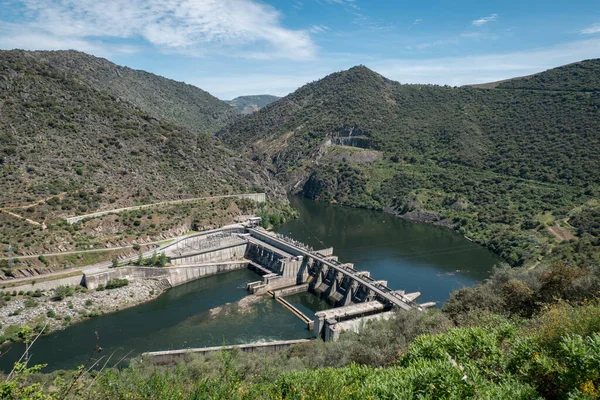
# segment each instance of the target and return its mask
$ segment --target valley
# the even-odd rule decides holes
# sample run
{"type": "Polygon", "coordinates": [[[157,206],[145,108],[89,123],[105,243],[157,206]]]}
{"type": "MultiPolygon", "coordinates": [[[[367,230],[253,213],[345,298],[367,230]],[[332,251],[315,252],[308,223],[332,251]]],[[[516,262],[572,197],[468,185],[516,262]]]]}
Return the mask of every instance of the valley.
{"type": "Polygon", "coordinates": [[[459,397],[514,398],[594,398],[599,392],[600,203],[600,60],[586,60],[521,78],[461,87],[397,83],[362,65],[325,76],[281,98],[267,95],[241,96],[227,103],[196,87],[77,51],[0,51],[0,245],[0,393],[18,393],[21,389],[50,398],[271,398],[328,397],[364,398],[373,393],[388,399],[393,393],[434,398],[461,392],[459,397]],[[252,349],[279,348],[278,352],[213,351],[215,346],[242,344],[252,349]],[[148,352],[182,350],[169,361],[155,362],[148,352]],[[17,364],[24,353],[29,364],[49,364],[45,370],[17,364]],[[185,349],[208,348],[195,355],[185,349]],[[270,343],[300,339],[292,344],[270,343]]]}

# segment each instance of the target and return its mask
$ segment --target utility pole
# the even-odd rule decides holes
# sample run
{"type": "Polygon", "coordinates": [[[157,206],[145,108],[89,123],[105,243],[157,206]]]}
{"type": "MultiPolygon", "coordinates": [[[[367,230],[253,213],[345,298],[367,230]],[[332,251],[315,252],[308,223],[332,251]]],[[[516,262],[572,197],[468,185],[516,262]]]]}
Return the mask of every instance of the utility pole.
{"type": "Polygon", "coordinates": [[[9,244],[8,247],[8,259],[9,257],[8,264],[9,268],[12,270],[14,266],[14,261],[12,253],[12,244],[9,244]]]}

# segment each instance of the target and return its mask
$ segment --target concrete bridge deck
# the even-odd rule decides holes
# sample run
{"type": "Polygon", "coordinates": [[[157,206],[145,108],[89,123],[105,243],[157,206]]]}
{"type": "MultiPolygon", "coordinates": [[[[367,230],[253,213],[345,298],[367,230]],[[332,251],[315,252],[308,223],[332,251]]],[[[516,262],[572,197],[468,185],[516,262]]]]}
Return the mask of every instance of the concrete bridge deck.
{"type": "Polygon", "coordinates": [[[360,273],[352,268],[310,249],[304,248],[271,234],[265,230],[257,228],[249,228],[248,231],[252,236],[277,248],[297,256],[309,257],[345,275],[349,276],[360,284],[372,291],[385,301],[393,305],[405,310],[417,309],[422,311],[422,307],[411,299],[400,293],[394,291],[388,287],[377,282],[373,279],[360,273]]]}

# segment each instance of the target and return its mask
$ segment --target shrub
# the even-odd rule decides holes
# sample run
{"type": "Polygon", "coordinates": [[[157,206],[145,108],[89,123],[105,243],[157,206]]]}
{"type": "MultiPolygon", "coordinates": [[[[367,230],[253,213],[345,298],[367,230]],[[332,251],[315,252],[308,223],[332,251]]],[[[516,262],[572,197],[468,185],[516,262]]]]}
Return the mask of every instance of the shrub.
{"type": "Polygon", "coordinates": [[[126,286],[130,283],[127,279],[115,278],[113,278],[108,281],[106,285],[106,289],[113,289],[126,286]]]}
{"type": "Polygon", "coordinates": [[[51,318],[55,318],[56,316],[56,315],[55,311],[51,310],[48,310],[46,314],[47,316],[47,317],[51,318]]]}
{"type": "Polygon", "coordinates": [[[38,304],[36,301],[31,298],[30,298],[25,302],[25,306],[29,308],[32,308],[37,306],[38,304]]]}
{"type": "Polygon", "coordinates": [[[71,286],[62,285],[54,289],[55,293],[53,300],[58,301],[60,301],[67,297],[73,296],[75,292],[75,288],[71,286]]]}

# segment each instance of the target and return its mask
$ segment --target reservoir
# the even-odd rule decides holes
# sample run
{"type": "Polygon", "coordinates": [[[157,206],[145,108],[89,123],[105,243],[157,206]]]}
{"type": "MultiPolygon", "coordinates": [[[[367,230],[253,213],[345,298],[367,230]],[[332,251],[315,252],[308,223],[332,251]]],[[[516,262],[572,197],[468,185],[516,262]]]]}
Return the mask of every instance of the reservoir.
{"type": "MultiPolygon", "coordinates": [[[[126,356],[131,357],[147,351],[226,345],[277,340],[308,338],[313,334],[306,330],[305,324],[280,304],[269,298],[247,298],[246,284],[261,278],[251,270],[239,270],[197,280],[168,290],[158,298],[148,303],[88,320],[39,338],[31,352],[31,364],[48,363],[44,371],[73,368],[85,363],[97,342],[103,350],[100,356],[113,354],[112,361],[126,356]]],[[[300,213],[299,219],[287,223],[278,229],[279,232],[318,249],[332,246],[342,262],[352,262],[357,270],[369,270],[373,278],[387,280],[391,289],[403,289],[408,292],[421,291],[420,302],[433,301],[443,303],[452,291],[486,278],[494,265],[501,261],[497,256],[447,229],[430,225],[411,223],[391,215],[378,212],[330,205],[294,197],[289,200],[300,213]]],[[[329,306],[311,294],[305,293],[285,298],[308,315],[329,306]]],[[[4,356],[0,358],[0,369],[7,372],[23,352],[23,344],[0,347],[4,356]]]]}

